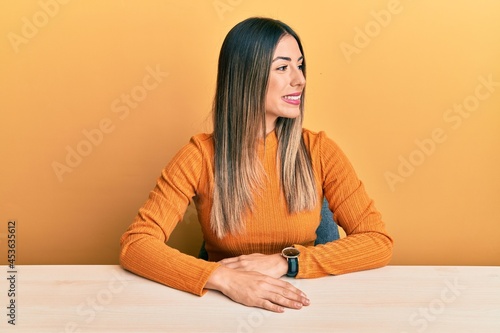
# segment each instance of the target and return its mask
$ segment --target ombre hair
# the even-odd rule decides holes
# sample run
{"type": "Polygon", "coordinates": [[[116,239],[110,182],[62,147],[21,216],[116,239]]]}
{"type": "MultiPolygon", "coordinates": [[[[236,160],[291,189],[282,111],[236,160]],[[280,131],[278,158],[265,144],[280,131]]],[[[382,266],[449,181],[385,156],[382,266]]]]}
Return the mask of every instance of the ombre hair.
{"type": "MultiPolygon", "coordinates": [[[[214,130],[213,134],[215,154],[214,161],[214,176],[213,205],[211,211],[211,228],[220,239],[227,233],[237,233],[244,230],[246,216],[253,208],[253,198],[261,188],[265,174],[258,155],[258,143],[265,139],[266,131],[266,111],[265,104],[272,59],[277,45],[283,36],[289,35],[295,38],[302,54],[304,54],[299,37],[289,26],[280,21],[266,18],[249,18],[236,25],[227,35],[221,48],[219,58],[216,91],[213,106],[213,114],[214,130]]],[[[305,146],[302,135],[303,107],[305,91],[302,91],[300,114],[296,119],[278,117],[275,130],[278,140],[278,155],[281,190],[284,194],[289,213],[313,209],[317,203],[317,192],[309,153],[305,146]]],[[[305,58],[302,71],[305,77],[305,58]]]]}

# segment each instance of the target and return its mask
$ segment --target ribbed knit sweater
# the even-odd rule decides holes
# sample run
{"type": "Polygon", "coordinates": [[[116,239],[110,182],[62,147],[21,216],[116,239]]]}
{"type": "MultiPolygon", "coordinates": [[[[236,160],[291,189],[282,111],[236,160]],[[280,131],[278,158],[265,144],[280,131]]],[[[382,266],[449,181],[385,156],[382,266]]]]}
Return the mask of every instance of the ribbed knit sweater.
{"type": "Polygon", "coordinates": [[[293,245],[300,250],[298,278],[310,278],[340,274],[379,267],[387,264],[392,256],[392,239],[388,235],[380,215],[347,158],[337,145],[322,132],[317,133],[304,129],[303,137],[310,154],[317,187],[318,203],[314,210],[292,214],[288,214],[284,196],[280,188],[277,164],[278,139],[275,132],[269,133],[259,146],[259,155],[266,174],[264,186],[254,197],[253,211],[245,216],[245,231],[240,234],[229,234],[219,240],[210,228],[210,213],[214,174],[214,148],[212,136],[208,134],[200,134],[191,138],[190,142],[181,149],[164,169],[149,197],[128,229],[121,238],[120,264],[126,269],[139,275],[177,289],[201,295],[205,292],[204,287],[213,271],[221,265],[216,262],[224,258],[254,253],[272,254],[279,253],[285,247],[293,245]],[[195,203],[209,258],[209,262],[185,254],[165,244],[177,224],[181,221],[191,200],[195,203]],[[327,244],[314,246],[323,196],[327,199],[337,224],[342,227],[347,236],[327,244]]]}

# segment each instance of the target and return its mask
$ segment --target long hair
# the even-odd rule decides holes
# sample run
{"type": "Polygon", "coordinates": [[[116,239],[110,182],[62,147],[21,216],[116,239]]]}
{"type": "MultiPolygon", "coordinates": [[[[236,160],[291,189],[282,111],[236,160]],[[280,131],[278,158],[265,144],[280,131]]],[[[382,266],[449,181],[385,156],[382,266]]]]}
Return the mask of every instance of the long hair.
{"type": "MultiPolygon", "coordinates": [[[[211,227],[220,239],[227,233],[238,233],[244,229],[245,215],[252,209],[254,197],[262,186],[265,175],[258,156],[258,142],[265,139],[266,125],[265,117],[266,111],[265,105],[269,74],[275,49],[281,38],[286,35],[293,35],[303,56],[304,54],[299,37],[289,26],[280,21],[266,18],[250,18],[236,25],[227,35],[221,48],[219,58],[216,91],[213,105],[214,129],[213,136],[215,153],[213,203],[211,211],[211,227]]],[[[290,213],[313,209],[317,202],[316,187],[310,157],[302,138],[302,127],[304,95],[304,90],[301,98],[300,115],[295,119],[278,118],[275,129],[278,139],[278,155],[281,188],[285,196],[287,206],[290,213]]],[[[305,61],[303,61],[303,72],[305,77],[305,61]]]]}

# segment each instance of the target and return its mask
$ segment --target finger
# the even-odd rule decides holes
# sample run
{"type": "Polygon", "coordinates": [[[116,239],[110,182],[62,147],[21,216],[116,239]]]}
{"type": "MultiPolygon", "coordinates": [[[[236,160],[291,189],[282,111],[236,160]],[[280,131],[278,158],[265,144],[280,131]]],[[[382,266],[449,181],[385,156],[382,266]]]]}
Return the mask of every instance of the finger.
{"type": "Polygon", "coordinates": [[[300,309],[305,305],[301,302],[296,300],[291,299],[287,296],[282,295],[282,294],[275,293],[270,296],[272,297],[271,302],[277,305],[282,306],[288,308],[296,309],[300,309]]]}
{"type": "Polygon", "coordinates": [[[226,258],[219,261],[219,263],[225,265],[239,261],[241,259],[238,257],[233,257],[229,258],[226,258]]]}
{"type": "Polygon", "coordinates": [[[235,257],[226,258],[219,261],[219,263],[223,263],[222,264],[235,262],[249,260],[258,260],[263,258],[267,256],[259,253],[252,253],[254,254],[246,255],[242,255],[235,257]]]}
{"type": "Polygon", "coordinates": [[[308,305],[308,302],[303,302],[295,300],[289,298],[290,294],[285,295],[275,292],[269,291],[261,294],[259,298],[264,302],[259,306],[265,309],[275,312],[283,312],[285,308],[297,309],[301,309],[303,306],[308,305]]]}
{"type": "Polygon", "coordinates": [[[285,311],[285,307],[282,306],[274,303],[268,300],[264,300],[261,306],[260,307],[267,310],[274,312],[281,313],[285,311]]]}
{"type": "MultiPolygon", "coordinates": [[[[285,299],[291,301],[287,303],[290,307],[297,308],[303,305],[309,305],[310,301],[305,293],[299,289],[295,287],[289,283],[281,280],[275,280],[274,286],[271,284],[269,291],[279,296],[274,296],[276,300],[280,300],[285,299]],[[293,302],[300,303],[300,305],[296,304],[292,304],[293,302]],[[278,297],[281,296],[282,298],[278,297]]],[[[286,304],[279,303],[279,304],[286,305],[286,304]]]]}

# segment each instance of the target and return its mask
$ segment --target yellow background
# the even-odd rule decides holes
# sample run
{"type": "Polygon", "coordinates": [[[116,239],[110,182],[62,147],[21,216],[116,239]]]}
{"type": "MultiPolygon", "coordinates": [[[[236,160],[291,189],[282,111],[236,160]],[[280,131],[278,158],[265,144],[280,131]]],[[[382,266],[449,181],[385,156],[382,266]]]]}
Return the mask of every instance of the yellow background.
{"type": "MultiPolygon", "coordinates": [[[[268,16],[282,20],[292,26],[303,39],[308,68],[305,127],[318,131],[323,130],[344,149],[382,214],[396,245],[392,264],[500,265],[500,1],[417,0],[343,1],[279,1],[247,0],[153,1],[44,0],[38,1],[2,1],[0,5],[0,171],[0,263],[7,263],[7,221],[17,219],[17,264],[117,264],[120,237],[147,197],[163,167],[192,134],[211,130],[210,110],[214,87],[218,52],[225,34],[238,22],[250,16],[268,16]],[[78,149],[86,155],[70,159],[71,167],[66,160],[70,149],[78,149]],[[149,73],[157,71],[156,79],[149,73]]],[[[170,243],[189,253],[197,253],[201,237],[192,206],[176,230],[170,243]]]]}

